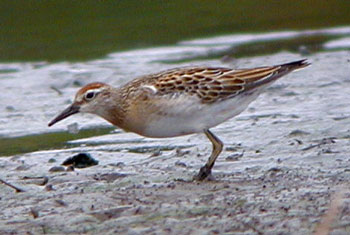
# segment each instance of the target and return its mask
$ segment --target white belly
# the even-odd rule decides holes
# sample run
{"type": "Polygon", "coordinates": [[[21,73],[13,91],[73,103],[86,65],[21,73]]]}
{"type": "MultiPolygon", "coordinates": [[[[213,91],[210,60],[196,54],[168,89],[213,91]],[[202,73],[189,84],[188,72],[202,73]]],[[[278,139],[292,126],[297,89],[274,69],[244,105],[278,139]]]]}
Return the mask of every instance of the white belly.
{"type": "Polygon", "coordinates": [[[145,126],[142,134],[149,137],[171,137],[195,133],[198,133],[215,126],[237,115],[246,109],[246,107],[259,95],[258,91],[256,94],[244,95],[239,95],[227,100],[209,104],[201,103],[197,97],[185,98],[173,100],[167,105],[162,108],[162,113],[153,113],[148,115],[147,122],[145,122],[145,126]]]}

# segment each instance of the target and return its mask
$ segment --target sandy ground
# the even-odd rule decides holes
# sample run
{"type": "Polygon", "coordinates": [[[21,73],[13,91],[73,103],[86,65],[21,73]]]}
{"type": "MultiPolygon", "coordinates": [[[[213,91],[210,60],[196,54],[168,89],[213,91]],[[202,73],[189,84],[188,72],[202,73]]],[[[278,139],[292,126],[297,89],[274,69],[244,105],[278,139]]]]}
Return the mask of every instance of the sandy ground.
{"type": "MultiPolygon", "coordinates": [[[[210,144],[202,134],[170,139],[150,139],[123,132],[100,137],[76,141],[78,147],[17,155],[0,159],[0,178],[25,190],[19,194],[9,187],[0,183],[0,234],[28,234],[63,233],[114,234],[118,233],[135,234],[312,234],[322,225],[324,231],[330,230],[332,234],[350,234],[350,228],[350,80],[349,51],[316,53],[308,57],[312,66],[283,78],[266,91],[241,115],[213,129],[226,145],[213,170],[215,181],[203,182],[192,182],[192,177],[206,161],[211,149],[210,144]],[[99,165],[88,168],[53,172],[49,170],[77,152],[88,152],[99,161],[99,165]]],[[[251,68],[256,64],[285,62],[300,58],[297,54],[281,53],[271,56],[249,58],[237,62],[251,68]]]]}

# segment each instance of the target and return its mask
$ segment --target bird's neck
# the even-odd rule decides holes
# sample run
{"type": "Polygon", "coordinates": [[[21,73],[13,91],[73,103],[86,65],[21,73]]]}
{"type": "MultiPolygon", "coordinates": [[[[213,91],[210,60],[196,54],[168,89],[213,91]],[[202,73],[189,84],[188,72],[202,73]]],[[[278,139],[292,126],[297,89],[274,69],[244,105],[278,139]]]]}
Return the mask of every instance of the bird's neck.
{"type": "Polygon", "coordinates": [[[110,90],[110,92],[104,98],[104,103],[98,113],[99,117],[100,116],[112,124],[118,127],[123,128],[123,124],[125,120],[126,105],[121,93],[118,88],[114,88],[110,90]]]}

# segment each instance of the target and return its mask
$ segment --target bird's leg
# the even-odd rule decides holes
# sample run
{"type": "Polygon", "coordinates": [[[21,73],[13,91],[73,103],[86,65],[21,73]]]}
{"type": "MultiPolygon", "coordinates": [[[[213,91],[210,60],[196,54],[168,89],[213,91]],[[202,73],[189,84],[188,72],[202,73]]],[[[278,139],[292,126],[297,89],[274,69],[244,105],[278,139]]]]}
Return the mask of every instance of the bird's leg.
{"type": "Polygon", "coordinates": [[[209,176],[211,175],[211,170],[214,165],[217,158],[221,152],[223,148],[223,144],[221,140],[217,137],[216,137],[209,129],[204,131],[205,134],[211,142],[213,146],[212,152],[206,164],[202,167],[201,167],[199,172],[198,175],[195,176],[194,179],[195,180],[201,181],[205,179],[209,176]]]}

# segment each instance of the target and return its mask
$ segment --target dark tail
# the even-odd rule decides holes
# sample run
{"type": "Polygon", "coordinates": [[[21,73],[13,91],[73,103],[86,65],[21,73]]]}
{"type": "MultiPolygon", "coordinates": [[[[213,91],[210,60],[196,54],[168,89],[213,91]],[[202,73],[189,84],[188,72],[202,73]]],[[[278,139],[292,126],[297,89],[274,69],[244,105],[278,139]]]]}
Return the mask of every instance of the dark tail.
{"type": "Polygon", "coordinates": [[[296,61],[279,65],[280,67],[279,72],[283,73],[284,72],[291,72],[291,71],[303,68],[308,66],[311,64],[305,59],[297,61],[296,61]]]}
{"type": "Polygon", "coordinates": [[[250,83],[245,86],[246,90],[251,90],[265,85],[270,84],[278,79],[283,76],[295,70],[301,69],[310,65],[310,63],[308,63],[306,59],[296,61],[271,67],[272,70],[274,70],[273,72],[264,78],[263,78],[252,83],[250,83]]]}

